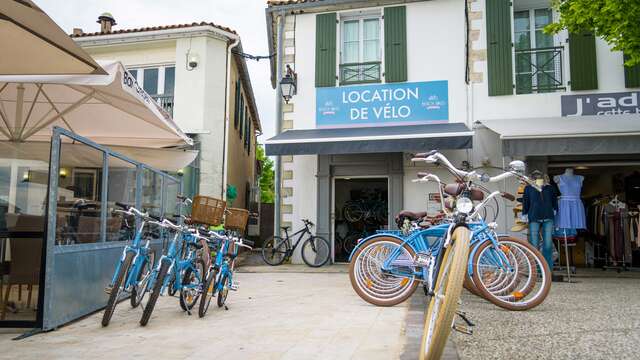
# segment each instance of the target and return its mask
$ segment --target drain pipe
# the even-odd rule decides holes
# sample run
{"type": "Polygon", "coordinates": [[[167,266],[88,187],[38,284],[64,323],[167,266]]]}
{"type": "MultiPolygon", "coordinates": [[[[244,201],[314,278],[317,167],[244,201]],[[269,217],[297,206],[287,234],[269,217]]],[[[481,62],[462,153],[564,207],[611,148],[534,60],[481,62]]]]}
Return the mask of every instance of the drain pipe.
{"type": "MultiPolygon", "coordinates": [[[[230,84],[231,78],[231,64],[232,50],[240,44],[240,40],[239,36],[232,34],[228,34],[229,39],[233,39],[233,43],[227,46],[226,74],[225,85],[225,110],[224,133],[223,159],[222,164],[222,178],[221,199],[226,201],[227,175],[228,149],[229,143],[230,113],[230,92],[231,88],[230,84]]],[[[238,104],[234,105],[238,107],[238,104]]]]}
{"type": "MultiPolygon", "coordinates": [[[[276,136],[281,133],[283,118],[282,94],[280,86],[280,82],[282,78],[283,68],[283,44],[284,22],[284,12],[279,12],[277,19],[277,38],[276,61],[276,121],[275,132],[276,136]]],[[[280,236],[281,220],[281,192],[282,172],[281,168],[282,164],[280,155],[275,156],[275,178],[274,201],[274,236],[280,236]]]]}

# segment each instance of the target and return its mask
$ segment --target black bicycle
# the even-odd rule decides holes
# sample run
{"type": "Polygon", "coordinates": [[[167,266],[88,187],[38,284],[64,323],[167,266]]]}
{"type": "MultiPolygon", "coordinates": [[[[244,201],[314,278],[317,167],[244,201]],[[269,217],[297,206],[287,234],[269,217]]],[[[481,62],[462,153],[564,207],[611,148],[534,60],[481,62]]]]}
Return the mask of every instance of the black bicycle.
{"type": "Polygon", "coordinates": [[[262,257],[267,264],[274,266],[280,265],[291,257],[304,236],[309,235],[302,243],[301,255],[304,262],[311,267],[321,267],[329,261],[330,255],[330,244],[326,239],[313,235],[309,228],[315,226],[310,220],[303,219],[304,227],[290,236],[288,232],[289,227],[282,227],[285,233],[285,239],[278,236],[269,239],[263,244],[262,253],[262,257]],[[293,245],[290,238],[300,235],[293,245]]]}

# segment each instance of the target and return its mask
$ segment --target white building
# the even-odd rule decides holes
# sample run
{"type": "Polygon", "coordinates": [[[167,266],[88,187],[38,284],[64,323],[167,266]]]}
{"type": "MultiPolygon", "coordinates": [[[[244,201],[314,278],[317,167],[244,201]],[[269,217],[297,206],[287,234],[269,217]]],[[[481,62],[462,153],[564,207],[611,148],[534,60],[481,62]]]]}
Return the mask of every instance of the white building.
{"type": "Polygon", "coordinates": [[[100,16],[101,30],[89,34],[79,29],[74,30],[73,39],[96,59],[113,59],[121,61],[144,89],[170,113],[178,125],[194,139],[199,153],[198,159],[189,167],[184,169],[185,195],[199,194],[216,197],[225,197],[227,185],[236,186],[238,196],[233,205],[237,207],[247,207],[256,193],[258,173],[255,158],[256,137],[262,130],[245,59],[241,56],[242,48],[240,37],[234,30],[212,23],[199,23],[159,26],[131,29],[111,28],[116,24],[112,15],[107,13],[100,16]]]}
{"type": "MultiPolygon", "coordinates": [[[[336,262],[346,259],[341,238],[347,231],[365,233],[378,226],[394,228],[393,215],[401,209],[419,210],[434,209],[434,185],[412,183],[418,172],[428,168],[409,161],[413,153],[440,148],[457,166],[468,166],[492,173],[512,159],[527,160],[528,170],[539,169],[552,177],[571,167],[585,177],[582,197],[617,196],[635,206],[637,193],[618,183],[632,183],[640,167],[640,109],[639,104],[640,68],[624,68],[623,55],[591,35],[545,34],[540,30],[557,16],[547,0],[319,1],[270,1],[266,14],[270,50],[281,53],[272,62],[273,86],[283,75],[287,64],[297,73],[297,93],[283,108],[282,133],[266,142],[267,155],[282,155],[281,213],[283,226],[299,228],[304,217],[317,223],[317,233],[331,239],[336,262]],[[389,211],[386,219],[366,228],[345,220],[344,202],[364,198],[364,208],[380,201],[389,211]]],[[[508,231],[514,223],[513,203],[501,204],[498,219],[501,231],[508,231]]],[[[578,245],[575,258],[591,262],[607,255],[593,253],[593,245],[578,245]]],[[[515,180],[498,185],[502,190],[516,192],[515,180]]],[[[447,181],[453,180],[440,169],[429,168],[447,181]]]]}

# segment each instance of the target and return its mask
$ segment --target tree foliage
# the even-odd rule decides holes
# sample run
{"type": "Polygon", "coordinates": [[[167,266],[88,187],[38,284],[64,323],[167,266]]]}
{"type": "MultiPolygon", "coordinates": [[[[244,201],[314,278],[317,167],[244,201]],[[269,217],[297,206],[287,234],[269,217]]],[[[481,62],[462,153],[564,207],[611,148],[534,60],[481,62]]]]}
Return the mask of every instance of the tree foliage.
{"type": "Polygon", "coordinates": [[[261,161],[262,166],[262,170],[259,181],[260,182],[261,198],[262,203],[274,203],[274,165],[273,160],[265,156],[265,152],[263,146],[257,146],[256,151],[256,156],[257,160],[261,161]]]}
{"type": "Polygon", "coordinates": [[[567,29],[571,33],[591,32],[602,38],[615,50],[624,51],[627,66],[632,66],[640,63],[640,0],[553,0],[553,6],[560,14],[559,22],[548,25],[545,31],[551,33],[556,33],[563,29],[567,29]]]}

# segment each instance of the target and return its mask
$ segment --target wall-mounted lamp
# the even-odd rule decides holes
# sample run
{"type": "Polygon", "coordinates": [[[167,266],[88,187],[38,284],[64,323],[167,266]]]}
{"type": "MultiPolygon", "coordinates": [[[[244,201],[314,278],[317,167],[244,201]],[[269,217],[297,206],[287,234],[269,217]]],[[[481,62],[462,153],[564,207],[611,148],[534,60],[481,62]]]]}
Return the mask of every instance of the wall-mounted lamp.
{"type": "Polygon", "coordinates": [[[288,103],[292,97],[296,94],[297,90],[297,74],[293,71],[289,65],[287,65],[287,71],[285,75],[281,80],[280,85],[282,96],[286,103],[288,103]]]}
{"type": "Polygon", "coordinates": [[[183,176],[184,174],[184,169],[182,168],[178,170],[177,171],[177,175],[179,176],[183,176]]]}
{"type": "Polygon", "coordinates": [[[199,56],[188,51],[186,54],[186,69],[187,71],[191,71],[193,70],[198,66],[199,62],[199,56]]]}
{"type": "Polygon", "coordinates": [[[65,179],[68,175],[68,170],[65,168],[60,168],[59,173],[60,178],[65,179]]]}
{"type": "Polygon", "coordinates": [[[30,180],[30,173],[29,171],[25,171],[22,176],[22,182],[29,182],[30,180]]]}

